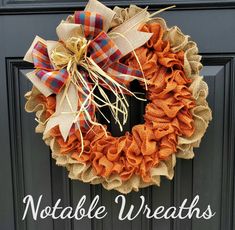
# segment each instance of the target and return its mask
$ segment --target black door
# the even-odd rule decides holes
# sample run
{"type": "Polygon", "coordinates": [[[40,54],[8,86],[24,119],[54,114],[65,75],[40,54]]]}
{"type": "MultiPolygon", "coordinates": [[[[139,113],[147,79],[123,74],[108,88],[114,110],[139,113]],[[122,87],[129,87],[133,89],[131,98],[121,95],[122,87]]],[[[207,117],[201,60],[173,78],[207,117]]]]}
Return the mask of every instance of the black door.
{"type": "Polygon", "coordinates": [[[131,3],[139,5],[150,5],[150,10],[156,10],[165,6],[162,2],[166,5],[175,3],[178,7],[173,10],[162,13],[161,17],[165,18],[169,26],[178,25],[185,34],[189,34],[197,43],[203,58],[204,67],[202,72],[209,87],[209,96],[208,100],[213,112],[213,119],[199,149],[196,150],[196,157],[192,160],[178,160],[173,181],[163,179],[160,187],[151,187],[144,189],[137,193],[133,192],[127,195],[127,205],[134,204],[137,208],[140,203],[140,195],[144,195],[146,201],[152,208],[162,205],[166,207],[179,206],[186,197],[190,202],[196,194],[201,197],[198,206],[204,211],[209,203],[216,214],[211,220],[188,219],[150,220],[141,215],[133,221],[119,221],[117,217],[119,208],[114,202],[117,192],[104,190],[99,186],[94,186],[75,181],[68,180],[66,169],[56,166],[50,155],[49,150],[41,140],[40,135],[34,133],[35,124],[33,115],[26,114],[24,107],[25,102],[24,93],[32,87],[24,75],[32,67],[21,59],[36,34],[47,39],[56,39],[55,28],[61,20],[76,9],[82,9],[87,1],[63,0],[34,0],[1,0],[0,5],[0,130],[1,134],[0,145],[1,156],[0,161],[0,230],[34,230],[39,229],[52,230],[69,230],[78,229],[93,230],[126,229],[189,230],[235,230],[235,222],[234,175],[235,105],[235,1],[201,0],[187,0],[175,1],[171,0],[139,1],[104,1],[109,6],[125,6],[131,3]],[[36,200],[43,193],[42,207],[54,204],[58,198],[62,198],[61,205],[65,206],[69,205],[74,206],[83,194],[87,195],[87,206],[94,195],[100,195],[102,204],[106,206],[109,213],[104,220],[54,220],[50,218],[34,221],[31,215],[27,216],[26,220],[22,221],[24,206],[22,200],[26,194],[31,194],[36,200]]]}

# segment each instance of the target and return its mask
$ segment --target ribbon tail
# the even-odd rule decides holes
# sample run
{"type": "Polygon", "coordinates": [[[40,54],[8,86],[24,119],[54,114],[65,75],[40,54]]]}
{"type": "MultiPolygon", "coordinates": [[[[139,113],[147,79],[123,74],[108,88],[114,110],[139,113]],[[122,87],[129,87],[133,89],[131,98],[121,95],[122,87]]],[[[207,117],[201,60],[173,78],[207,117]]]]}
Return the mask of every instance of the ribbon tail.
{"type": "Polygon", "coordinates": [[[70,83],[70,85],[67,92],[63,92],[65,91],[63,89],[56,97],[56,111],[48,121],[45,129],[44,134],[47,134],[51,129],[57,125],[59,125],[59,128],[64,141],[66,141],[75,119],[78,105],[78,94],[76,89],[74,85],[70,83]],[[66,93],[66,95],[64,100],[62,102],[63,94],[66,93]]]}
{"type": "Polygon", "coordinates": [[[134,16],[119,26],[115,28],[108,33],[108,34],[117,46],[121,52],[123,57],[124,56],[130,52],[141,46],[147,42],[151,37],[154,34],[150,33],[142,32],[138,30],[140,26],[146,19],[149,15],[146,9],[144,9],[134,16]]]}
{"type": "Polygon", "coordinates": [[[118,33],[109,34],[112,39],[121,52],[122,54],[122,56],[124,56],[129,53],[133,51],[143,45],[150,39],[153,34],[151,33],[143,32],[136,30],[130,30],[124,34],[118,33]]]}

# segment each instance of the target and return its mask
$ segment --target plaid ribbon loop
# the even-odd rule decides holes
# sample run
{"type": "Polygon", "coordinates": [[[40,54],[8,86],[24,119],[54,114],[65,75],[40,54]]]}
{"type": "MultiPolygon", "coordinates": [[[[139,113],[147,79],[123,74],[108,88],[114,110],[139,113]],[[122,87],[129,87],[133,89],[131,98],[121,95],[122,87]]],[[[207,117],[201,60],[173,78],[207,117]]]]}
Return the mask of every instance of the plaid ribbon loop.
{"type": "Polygon", "coordinates": [[[68,72],[64,69],[59,70],[55,70],[51,62],[48,54],[47,47],[43,42],[38,41],[35,45],[33,49],[32,54],[34,65],[36,69],[35,73],[38,78],[49,88],[51,89],[53,93],[58,94],[61,90],[65,84],[68,78],[68,72]]]}
{"type": "Polygon", "coordinates": [[[74,20],[76,24],[79,24],[83,26],[83,28],[84,36],[85,36],[87,40],[91,40],[95,38],[99,33],[103,31],[103,16],[94,12],[84,11],[76,11],[74,15],[74,20]]]}
{"type": "Polygon", "coordinates": [[[109,66],[113,63],[119,60],[121,56],[121,53],[117,46],[115,44],[103,30],[95,39],[91,41],[89,47],[88,52],[90,53],[90,57],[95,61],[98,66],[105,70],[109,66]]]}

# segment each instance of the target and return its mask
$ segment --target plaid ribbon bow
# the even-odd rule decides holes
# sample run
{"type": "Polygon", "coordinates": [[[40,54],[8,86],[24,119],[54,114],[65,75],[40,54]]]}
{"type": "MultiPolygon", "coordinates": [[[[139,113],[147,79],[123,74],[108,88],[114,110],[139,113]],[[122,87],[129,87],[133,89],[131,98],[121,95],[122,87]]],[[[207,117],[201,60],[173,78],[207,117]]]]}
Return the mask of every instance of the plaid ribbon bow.
{"type": "MultiPolygon", "coordinates": [[[[98,14],[93,12],[83,11],[77,11],[74,15],[74,23],[82,25],[84,35],[86,39],[90,41],[87,54],[97,65],[111,77],[118,82],[124,85],[128,86],[130,82],[133,78],[130,77],[130,75],[136,77],[142,77],[142,72],[138,70],[130,68],[123,64],[119,63],[119,60],[122,56],[121,52],[116,45],[107,34],[104,30],[104,20],[102,16],[98,14]]],[[[58,94],[62,89],[66,83],[69,77],[69,74],[66,69],[55,69],[49,57],[47,47],[46,45],[39,41],[35,45],[32,51],[33,62],[36,69],[35,74],[53,93],[58,94]]],[[[91,117],[94,117],[95,111],[94,106],[90,104],[88,110],[91,117]]],[[[86,81],[88,81],[89,75],[84,71],[80,72],[86,81]]],[[[86,124],[85,119],[79,121],[81,127],[85,127],[86,124]]],[[[86,98],[80,97],[79,103],[81,104],[86,98]]]]}

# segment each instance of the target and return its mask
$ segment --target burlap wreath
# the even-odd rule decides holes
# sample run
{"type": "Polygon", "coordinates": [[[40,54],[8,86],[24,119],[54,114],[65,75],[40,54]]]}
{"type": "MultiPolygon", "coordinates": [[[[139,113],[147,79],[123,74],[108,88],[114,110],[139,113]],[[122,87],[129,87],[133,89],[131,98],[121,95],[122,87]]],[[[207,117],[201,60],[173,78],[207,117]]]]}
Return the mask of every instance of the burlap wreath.
{"type": "MultiPolygon", "coordinates": [[[[46,122],[50,116],[54,114],[56,105],[55,94],[45,97],[35,86],[26,95],[26,104],[25,108],[27,112],[36,112],[36,116],[39,123],[35,131],[43,134],[43,139],[52,151],[52,157],[56,160],[56,164],[67,168],[70,178],[93,184],[102,184],[104,188],[109,190],[114,189],[122,193],[128,193],[152,185],[160,185],[160,176],[165,176],[169,179],[173,179],[176,158],[190,159],[194,157],[193,147],[198,147],[212,117],[211,112],[206,100],[208,93],[208,87],[199,73],[202,66],[196,43],[189,40],[189,36],[183,34],[178,27],[168,28],[163,18],[155,18],[142,24],[139,30],[154,33],[148,42],[135,50],[138,60],[133,52],[128,54],[119,61],[130,67],[138,69],[140,61],[148,86],[146,97],[148,101],[144,117],[145,123],[134,126],[131,131],[120,137],[113,137],[111,133],[107,132],[100,125],[92,125],[88,132],[83,132],[83,141],[77,131],[71,133],[65,142],[57,126],[51,129],[49,133],[44,134],[46,122]],[[81,140],[84,145],[82,154],[80,154],[81,148],[81,140]]],[[[116,13],[111,24],[112,29],[116,27],[132,17],[143,9],[133,6],[126,9],[114,7],[116,13]]],[[[68,21],[74,20],[69,16],[68,21]]]]}

